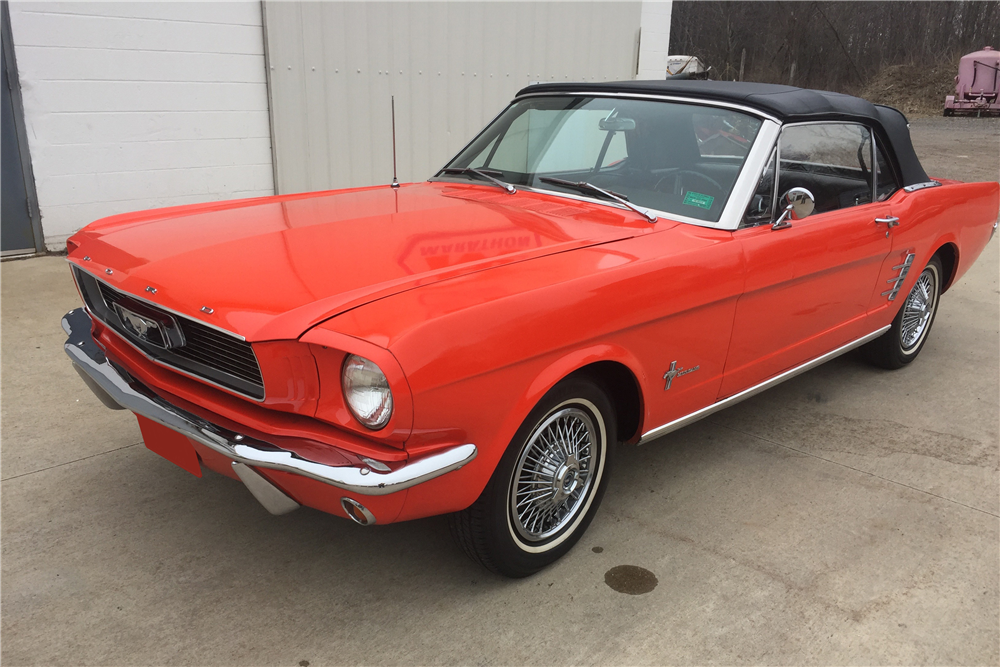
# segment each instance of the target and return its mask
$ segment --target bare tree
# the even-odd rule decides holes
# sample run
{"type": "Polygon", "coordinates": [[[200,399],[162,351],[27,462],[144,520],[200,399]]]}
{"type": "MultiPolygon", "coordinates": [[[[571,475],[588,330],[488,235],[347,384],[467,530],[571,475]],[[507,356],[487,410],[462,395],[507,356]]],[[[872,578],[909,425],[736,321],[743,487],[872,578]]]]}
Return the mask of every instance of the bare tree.
{"type": "Polygon", "coordinates": [[[857,93],[887,68],[901,65],[930,68],[953,62],[962,54],[990,45],[1000,48],[1000,1],[868,2],[711,2],[676,0],[673,6],[670,52],[695,55],[713,67],[718,79],[737,79],[742,51],[746,49],[744,80],[788,84],[794,68],[794,85],[857,93]]]}

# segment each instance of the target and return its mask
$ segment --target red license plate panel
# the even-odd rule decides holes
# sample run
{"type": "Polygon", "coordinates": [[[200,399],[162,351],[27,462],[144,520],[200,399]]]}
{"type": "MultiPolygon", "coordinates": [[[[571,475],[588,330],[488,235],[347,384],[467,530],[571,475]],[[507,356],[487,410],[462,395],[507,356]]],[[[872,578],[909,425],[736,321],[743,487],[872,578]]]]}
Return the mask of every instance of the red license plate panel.
{"type": "Polygon", "coordinates": [[[150,450],[198,477],[202,476],[199,458],[193,446],[187,437],[162,425],[140,415],[136,415],[145,446],[150,450]]]}

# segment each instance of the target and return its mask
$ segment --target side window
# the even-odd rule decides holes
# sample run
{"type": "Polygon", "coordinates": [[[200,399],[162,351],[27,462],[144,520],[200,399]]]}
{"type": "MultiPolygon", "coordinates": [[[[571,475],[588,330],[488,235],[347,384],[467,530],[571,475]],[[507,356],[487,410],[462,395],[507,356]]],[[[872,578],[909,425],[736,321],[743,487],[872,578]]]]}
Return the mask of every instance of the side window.
{"type": "Polygon", "coordinates": [[[869,130],[861,125],[848,123],[819,123],[787,127],[782,132],[780,142],[779,196],[794,187],[804,187],[812,193],[816,201],[815,212],[819,213],[871,203],[873,188],[873,171],[871,167],[871,135],[869,130]]]}
{"type": "Polygon", "coordinates": [[[740,228],[751,227],[771,223],[773,215],[775,164],[775,152],[772,151],[771,157],[766,167],[762,173],[756,189],[742,221],[740,228]]]}
{"type": "Polygon", "coordinates": [[[890,163],[886,157],[882,146],[878,144],[876,168],[876,188],[877,201],[885,201],[900,188],[890,163]]]}

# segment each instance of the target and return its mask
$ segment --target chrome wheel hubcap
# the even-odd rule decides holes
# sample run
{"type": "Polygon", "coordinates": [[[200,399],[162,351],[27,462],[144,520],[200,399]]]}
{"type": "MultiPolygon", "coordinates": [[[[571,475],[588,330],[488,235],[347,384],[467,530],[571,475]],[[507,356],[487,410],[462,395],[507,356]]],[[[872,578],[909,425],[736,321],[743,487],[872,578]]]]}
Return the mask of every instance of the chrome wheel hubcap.
{"type": "Polygon", "coordinates": [[[925,269],[910,292],[904,305],[900,332],[903,351],[908,352],[914,349],[922,339],[927,330],[936,305],[936,275],[929,269],[925,269]]]}
{"type": "Polygon", "coordinates": [[[570,455],[558,469],[555,476],[553,486],[553,502],[559,503],[564,501],[569,497],[578,489],[581,484],[581,472],[579,463],[575,455],[570,455]]]}
{"type": "Polygon", "coordinates": [[[543,540],[557,533],[577,517],[592,487],[593,457],[599,436],[592,417],[586,411],[570,406],[552,414],[537,427],[522,452],[512,478],[510,505],[512,523],[518,534],[527,541],[535,542],[543,540]]]}

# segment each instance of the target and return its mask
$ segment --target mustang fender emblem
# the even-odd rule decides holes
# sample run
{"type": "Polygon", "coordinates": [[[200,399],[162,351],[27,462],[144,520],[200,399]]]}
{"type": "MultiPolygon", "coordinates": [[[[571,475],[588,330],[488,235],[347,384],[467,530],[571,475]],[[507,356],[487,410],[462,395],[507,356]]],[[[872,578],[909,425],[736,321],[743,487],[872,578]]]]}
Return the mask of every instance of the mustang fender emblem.
{"type": "Polygon", "coordinates": [[[677,360],[671,362],[670,368],[663,376],[666,381],[664,391],[670,390],[673,380],[676,378],[691,373],[700,369],[700,365],[687,369],[677,368],[677,360]]]}

